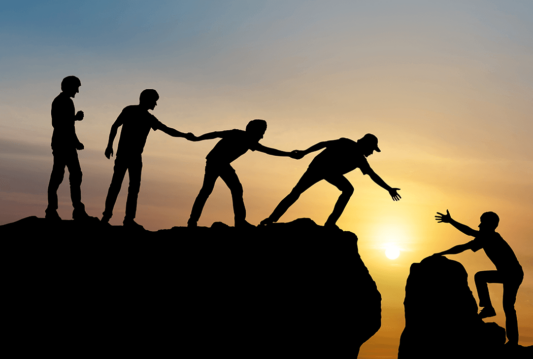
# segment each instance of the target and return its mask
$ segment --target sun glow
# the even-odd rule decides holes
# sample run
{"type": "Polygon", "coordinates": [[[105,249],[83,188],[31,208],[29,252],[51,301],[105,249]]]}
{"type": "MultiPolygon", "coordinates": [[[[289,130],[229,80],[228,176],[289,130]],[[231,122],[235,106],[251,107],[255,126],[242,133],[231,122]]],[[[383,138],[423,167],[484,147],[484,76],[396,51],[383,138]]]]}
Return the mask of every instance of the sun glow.
{"type": "Polygon", "coordinates": [[[385,245],[385,253],[386,257],[392,260],[396,259],[398,258],[400,254],[400,250],[396,245],[388,243],[388,244],[385,245]]]}

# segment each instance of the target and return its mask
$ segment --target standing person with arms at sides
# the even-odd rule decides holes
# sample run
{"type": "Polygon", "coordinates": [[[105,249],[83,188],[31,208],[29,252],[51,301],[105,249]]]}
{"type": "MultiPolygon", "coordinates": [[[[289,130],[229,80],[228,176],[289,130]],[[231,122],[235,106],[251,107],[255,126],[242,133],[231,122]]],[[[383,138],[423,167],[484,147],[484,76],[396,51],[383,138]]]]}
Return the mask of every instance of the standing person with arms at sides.
{"type": "Polygon", "coordinates": [[[399,188],[393,188],[386,184],[372,169],[369,165],[366,157],[372,155],[374,151],[381,152],[377,145],[377,137],[371,134],[367,134],[356,142],[346,138],[342,138],[319,143],[304,151],[295,151],[300,158],[312,152],[324,149],[320,154],[315,157],[304,174],[288,196],[283,199],[269,217],[261,222],[261,226],[267,226],[277,221],[299,197],[305,191],[320,181],[325,180],[339,189],[341,194],[336,203],[333,211],[327,220],[324,226],[338,229],[336,223],[343,212],[355,189],[343,175],[359,167],[363,174],[368,175],[377,184],[388,191],[394,201],[398,201],[401,197],[398,193],[399,188]]]}
{"type": "Polygon", "coordinates": [[[143,227],[135,222],[138,194],[140,189],[142,166],[142,153],[150,130],[160,130],[173,137],[183,137],[189,140],[193,139],[194,135],[190,133],[186,134],[166,126],[148,111],[154,109],[159,98],[158,93],[152,89],[145,89],[140,95],[140,104],[125,107],[111,128],[108,145],[105,151],[105,156],[109,159],[113,154],[113,144],[118,128],[122,126],[112,180],[108,192],[105,204],[105,208],[101,222],[107,225],[112,215],[114,206],[127,170],[129,174],[129,183],[125,217],[123,223],[125,227],[143,229],[143,227]]]}
{"type": "Polygon", "coordinates": [[[246,221],[246,211],[243,199],[243,188],[235,171],[230,164],[249,150],[262,152],[274,156],[283,156],[296,158],[295,154],[274,149],[259,144],[259,140],[263,138],[267,128],[267,124],[265,120],[256,119],[249,122],[246,127],[246,131],[238,130],[237,129],[210,133],[205,134],[196,138],[195,141],[219,138],[221,139],[206,157],[206,163],[204,179],[202,187],[194,203],[188,223],[188,227],[196,227],[204,206],[208,198],[213,191],[216,180],[221,177],[231,191],[235,220],[235,227],[243,228],[255,227],[246,221]]]}
{"type": "Polygon", "coordinates": [[[524,275],[523,270],[509,244],[495,231],[499,223],[499,216],[493,212],[486,212],[481,215],[479,227],[479,231],[473,229],[454,220],[447,209],[446,215],[438,212],[435,218],[440,223],[449,223],[459,231],[469,236],[475,237],[475,239],[465,244],[459,245],[434,255],[459,254],[466,250],[471,250],[475,252],[483,248],[485,253],[495,266],[497,270],[482,271],[475,274],[475,281],[479,299],[479,306],[483,308],[479,314],[480,318],[492,317],[496,315],[495,309],[492,305],[488,289],[487,283],[503,283],[503,307],[506,318],[506,330],[509,346],[517,346],[519,339],[518,325],[516,311],[514,307],[518,290],[524,275]]]}
{"type": "Polygon", "coordinates": [[[82,173],[77,152],[77,150],[84,150],[84,145],[78,140],[75,129],[75,121],[82,121],[85,115],[81,110],[76,113],[73,101],[72,100],[78,92],[82,82],[76,76],[68,76],[63,79],[61,85],[62,92],[53,100],[51,111],[53,131],[51,147],[52,147],[54,160],[48,188],[48,205],[45,218],[49,220],[60,221],[61,219],[57,212],[58,206],[58,200],[57,191],[64,178],[65,166],[69,171],[70,192],[72,203],[74,208],[72,216],[74,220],[86,220],[92,218],[87,215],[84,204],[81,201],[81,193],[82,173]]]}

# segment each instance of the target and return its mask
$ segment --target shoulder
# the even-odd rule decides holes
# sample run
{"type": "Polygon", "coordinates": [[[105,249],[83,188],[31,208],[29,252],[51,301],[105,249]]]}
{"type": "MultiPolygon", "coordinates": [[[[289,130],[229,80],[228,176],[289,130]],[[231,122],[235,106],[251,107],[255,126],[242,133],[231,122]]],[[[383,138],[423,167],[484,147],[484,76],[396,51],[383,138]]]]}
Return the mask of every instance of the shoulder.
{"type": "Polygon", "coordinates": [[[71,98],[66,95],[63,92],[58,95],[55,98],[52,103],[54,105],[60,105],[69,104],[73,104],[73,102],[71,98]]]}

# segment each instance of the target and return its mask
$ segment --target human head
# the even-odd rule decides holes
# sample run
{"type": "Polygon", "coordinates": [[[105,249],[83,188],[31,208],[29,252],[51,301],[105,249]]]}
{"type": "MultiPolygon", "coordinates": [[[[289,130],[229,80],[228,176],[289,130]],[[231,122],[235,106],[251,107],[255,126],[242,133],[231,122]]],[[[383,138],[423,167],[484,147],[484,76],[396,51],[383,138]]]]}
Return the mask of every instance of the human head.
{"type": "Polygon", "coordinates": [[[499,223],[499,217],[496,213],[492,212],[486,212],[482,214],[480,218],[480,222],[479,226],[480,230],[484,230],[493,231],[498,227],[499,223]]]}
{"type": "Polygon", "coordinates": [[[159,99],[159,96],[156,90],[152,89],[146,89],[141,92],[140,97],[140,105],[145,108],[153,110],[157,104],[157,100],[159,99]]]}
{"type": "Polygon", "coordinates": [[[75,76],[67,76],[62,80],[61,85],[61,90],[70,97],[75,97],[75,94],[79,92],[79,88],[81,85],[81,81],[75,76]]]}
{"type": "Polygon", "coordinates": [[[371,155],[374,151],[381,152],[379,148],[378,147],[378,140],[376,136],[372,134],[367,134],[357,141],[358,144],[362,145],[363,150],[363,154],[367,157],[371,155]]]}
{"type": "Polygon", "coordinates": [[[267,122],[261,119],[254,119],[247,124],[246,128],[246,132],[258,138],[258,140],[262,138],[267,128],[267,122]]]}

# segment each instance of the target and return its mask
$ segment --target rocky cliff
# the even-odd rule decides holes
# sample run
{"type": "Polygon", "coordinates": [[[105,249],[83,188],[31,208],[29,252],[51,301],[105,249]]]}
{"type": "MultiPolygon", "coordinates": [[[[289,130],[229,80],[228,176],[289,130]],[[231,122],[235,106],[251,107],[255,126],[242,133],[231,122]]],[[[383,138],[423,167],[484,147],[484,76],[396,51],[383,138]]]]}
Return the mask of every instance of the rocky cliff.
{"type": "Polygon", "coordinates": [[[103,356],[131,355],[153,357],[176,355],[191,357],[227,356],[245,358],[260,357],[356,357],[361,345],[378,331],[381,321],[381,298],[376,286],[358,253],[357,238],[353,233],[328,230],[307,219],[267,227],[240,230],[218,223],[209,228],[175,228],[155,232],[127,230],[123,228],[68,221],[53,224],[34,216],[0,227],[0,235],[6,271],[3,292],[6,324],[10,329],[9,337],[3,337],[23,356],[39,353],[73,357],[83,354],[103,356]]]}
{"type": "Polygon", "coordinates": [[[505,330],[494,323],[485,323],[477,316],[478,308],[474,297],[468,285],[466,271],[460,263],[440,256],[433,256],[425,259],[420,263],[412,264],[406,286],[406,294],[404,303],[406,326],[401,336],[398,359],[442,359],[447,358],[462,359],[481,358],[485,359],[522,358],[531,358],[533,347],[526,348],[520,347],[514,350],[504,347],[505,340],[505,330]]]}

